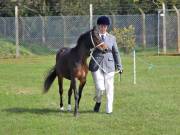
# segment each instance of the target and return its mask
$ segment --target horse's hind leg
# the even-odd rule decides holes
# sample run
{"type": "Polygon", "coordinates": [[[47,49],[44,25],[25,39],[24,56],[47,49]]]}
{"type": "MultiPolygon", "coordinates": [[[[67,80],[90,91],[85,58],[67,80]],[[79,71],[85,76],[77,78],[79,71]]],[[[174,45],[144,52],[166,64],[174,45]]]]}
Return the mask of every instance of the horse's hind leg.
{"type": "Polygon", "coordinates": [[[59,87],[60,101],[60,109],[61,111],[64,110],[63,103],[63,78],[58,76],[58,81],[59,87]]]}
{"type": "Polygon", "coordinates": [[[80,101],[83,89],[86,83],[86,79],[84,78],[80,80],[79,89],[79,93],[78,106],[79,108],[79,103],[80,101]]]}
{"type": "Polygon", "coordinates": [[[68,106],[67,110],[70,111],[71,111],[71,102],[72,90],[72,84],[70,84],[70,87],[68,91],[68,106]]]}

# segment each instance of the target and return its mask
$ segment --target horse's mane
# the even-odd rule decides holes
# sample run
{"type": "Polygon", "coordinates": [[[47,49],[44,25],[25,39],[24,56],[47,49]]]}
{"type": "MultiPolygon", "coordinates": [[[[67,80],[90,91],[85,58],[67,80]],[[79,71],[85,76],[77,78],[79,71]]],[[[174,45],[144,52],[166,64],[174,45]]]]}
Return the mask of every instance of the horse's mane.
{"type": "Polygon", "coordinates": [[[81,44],[81,42],[84,38],[84,37],[92,30],[88,31],[84,33],[82,33],[79,37],[77,41],[77,45],[81,44]]]}
{"type": "MultiPolygon", "coordinates": [[[[77,41],[77,43],[76,46],[74,48],[79,48],[82,45],[82,42],[83,40],[86,40],[85,42],[87,42],[87,39],[90,39],[90,32],[92,32],[92,37],[94,37],[95,35],[96,39],[101,40],[101,39],[99,39],[99,37],[97,36],[98,34],[96,33],[96,27],[94,27],[94,28],[84,33],[83,33],[79,37],[77,41]],[[87,38],[88,37],[88,38],[87,38]]],[[[101,42],[101,41],[98,41],[101,42]]],[[[96,41],[96,40],[95,40],[96,41]]]]}
{"type": "Polygon", "coordinates": [[[82,41],[86,39],[86,37],[90,31],[93,31],[91,30],[90,30],[86,32],[81,34],[78,39],[75,47],[71,49],[75,50],[73,49],[77,49],[82,45],[82,41]]]}

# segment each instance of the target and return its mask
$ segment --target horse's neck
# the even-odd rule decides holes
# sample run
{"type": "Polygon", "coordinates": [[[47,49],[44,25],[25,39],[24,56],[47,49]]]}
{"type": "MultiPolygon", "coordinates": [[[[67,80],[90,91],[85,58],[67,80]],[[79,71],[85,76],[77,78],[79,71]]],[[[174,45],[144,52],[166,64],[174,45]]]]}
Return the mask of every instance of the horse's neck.
{"type": "Polygon", "coordinates": [[[78,60],[82,61],[82,63],[86,63],[87,59],[89,56],[89,50],[84,48],[82,45],[77,45],[76,47],[72,48],[72,50],[75,56],[78,60]]]}

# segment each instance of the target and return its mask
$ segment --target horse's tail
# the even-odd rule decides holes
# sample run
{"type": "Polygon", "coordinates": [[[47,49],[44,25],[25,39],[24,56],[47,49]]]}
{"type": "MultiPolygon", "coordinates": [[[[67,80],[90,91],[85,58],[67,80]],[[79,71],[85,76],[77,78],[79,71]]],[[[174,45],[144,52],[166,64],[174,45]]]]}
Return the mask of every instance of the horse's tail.
{"type": "Polygon", "coordinates": [[[44,93],[48,92],[48,91],[56,77],[56,71],[55,66],[51,69],[50,70],[44,81],[44,87],[43,91],[44,93]]]}

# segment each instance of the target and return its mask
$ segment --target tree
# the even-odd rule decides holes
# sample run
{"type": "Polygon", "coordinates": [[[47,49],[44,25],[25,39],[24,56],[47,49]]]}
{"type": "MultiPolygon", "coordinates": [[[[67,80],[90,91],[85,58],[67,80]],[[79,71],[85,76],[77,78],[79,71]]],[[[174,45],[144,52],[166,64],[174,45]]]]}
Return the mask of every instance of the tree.
{"type": "Polygon", "coordinates": [[[7,1],[3,0],[1,1],[0,2],[0,16],[6,16],[4,17],[9,16],[14,16],[14,9],[15,3],[13,2],[12,4],[11,0],[5,0],[7,1]]]}
{"type": "Polygon", "coordinates": [[[103,15],[101,14],[109,15],[122,14],[120,15],[129,14],[135,14],[139,13],[138,7],[139,8],[141,8],[145,13],[149,14],[153,13],[157,13],[157,9],[162,8],[162,2],[164,2],[165,3],[167,8],[172,8],[174,4],[178,8],[180,8],[180,0],[118,0],[87,0],[37,0],[0,0],[0,16],[14,16],[14,7],[17,3],[19,6],[19,12],[20,16],[39,16],[37,15],[46,16],[54,16],[65,15],[63,16],[70,15],[89,15],[89,4],[93,4],[93,13],[97,15],[103,15]]]}

